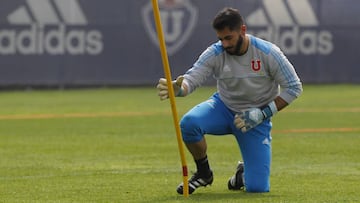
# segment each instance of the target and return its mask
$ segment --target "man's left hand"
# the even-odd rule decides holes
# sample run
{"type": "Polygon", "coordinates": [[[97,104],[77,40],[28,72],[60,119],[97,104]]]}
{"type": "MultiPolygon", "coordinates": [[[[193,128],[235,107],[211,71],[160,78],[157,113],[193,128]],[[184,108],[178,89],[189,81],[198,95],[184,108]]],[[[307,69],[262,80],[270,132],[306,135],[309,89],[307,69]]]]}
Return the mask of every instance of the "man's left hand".
{"type": "Polygon", "coordinates": [[[234,126],[235,124],[236,128],[241,129],[241,131],[245,133],[246,132],[258,125],[263,121],[265,117],[261,109],[257,108],[251,108],[251,109],[244,111],[242,111],[236,114],[234,120],[234,126]]]}

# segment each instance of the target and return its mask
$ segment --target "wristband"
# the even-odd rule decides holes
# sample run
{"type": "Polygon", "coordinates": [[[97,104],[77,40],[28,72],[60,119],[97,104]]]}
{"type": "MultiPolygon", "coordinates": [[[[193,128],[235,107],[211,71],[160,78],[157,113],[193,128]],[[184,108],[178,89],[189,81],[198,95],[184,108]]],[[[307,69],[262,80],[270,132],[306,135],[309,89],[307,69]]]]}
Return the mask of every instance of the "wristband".
{"type": "Polygon", "coordinates": [[[262,109],[262,113],[264,117],[264,119],[266,119],[274,115],[278,112],[276,105],[274,101],[270,102],[267,106],[262,109]]]}
{"type": "Polygon", "coordinates": [[[178,92],[176,96],[179,97],[184,96],[182,95],[183,93],[182,87],[180,87],[178,92]]]}

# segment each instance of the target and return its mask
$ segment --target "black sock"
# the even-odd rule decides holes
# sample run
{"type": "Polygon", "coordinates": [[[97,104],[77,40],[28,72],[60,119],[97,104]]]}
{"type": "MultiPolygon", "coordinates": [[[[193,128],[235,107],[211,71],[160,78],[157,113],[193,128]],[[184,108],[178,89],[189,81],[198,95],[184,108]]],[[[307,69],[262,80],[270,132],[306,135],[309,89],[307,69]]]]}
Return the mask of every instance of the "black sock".
{"type": "Polygon", "coordinates": [[[204,157],[204,158],[197,160],[195,160],[195,161],[197,168],[197,172],[200,174],[205,176],[206,177],[210,176],[211,174],[210,166],[209,165],[207,156],[204,157]]]}

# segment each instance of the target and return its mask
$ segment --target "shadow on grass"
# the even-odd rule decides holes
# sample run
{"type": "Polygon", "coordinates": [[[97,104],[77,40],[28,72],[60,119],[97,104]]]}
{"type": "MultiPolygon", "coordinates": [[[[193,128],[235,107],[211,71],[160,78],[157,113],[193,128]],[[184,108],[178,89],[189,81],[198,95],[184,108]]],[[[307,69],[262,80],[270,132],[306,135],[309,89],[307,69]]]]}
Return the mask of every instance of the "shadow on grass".
{"type": "Polygon", "coordinates": [[[149,199],[141,202],[182,202],[184,201],[189,202],[240,202],[238,201],[247,202],[255,202],[253,201],[267,202],[278,199],[281,196],[269,193],[257,193],[235,192],[210,192],[208,193],[196,193],[191,195],[187,198],[186,198],[181,195],[165,196],[153,199],[149,199]]]}

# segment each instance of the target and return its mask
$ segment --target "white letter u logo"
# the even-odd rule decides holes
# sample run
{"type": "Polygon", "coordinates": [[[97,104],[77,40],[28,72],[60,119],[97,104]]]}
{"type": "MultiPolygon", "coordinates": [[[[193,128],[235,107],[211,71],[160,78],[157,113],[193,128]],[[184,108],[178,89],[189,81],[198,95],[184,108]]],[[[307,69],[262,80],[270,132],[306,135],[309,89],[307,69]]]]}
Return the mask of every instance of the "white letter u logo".
{"type": "Polygon", "coordinates": [[[172,12],[166,11],[162,11],[161,14],[161,19],[163,23],[164,32],[166,40],[166,42],[171,42],[169,43],[176,41],[180,36],[182,32],[181,25],[184,14],[182,11],[170,11],[172,12]],[[172,30],[169,29],[172,28],[172,30]]]}

